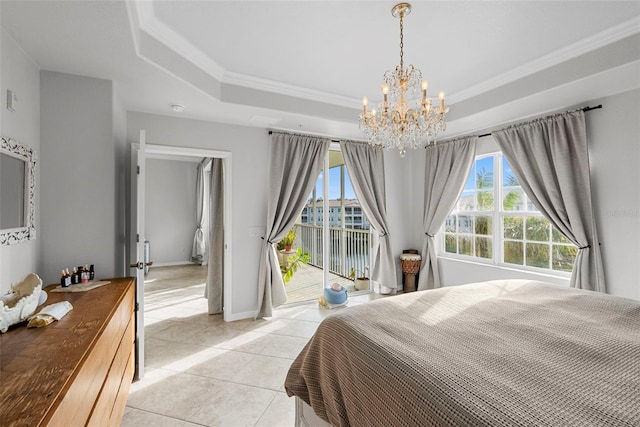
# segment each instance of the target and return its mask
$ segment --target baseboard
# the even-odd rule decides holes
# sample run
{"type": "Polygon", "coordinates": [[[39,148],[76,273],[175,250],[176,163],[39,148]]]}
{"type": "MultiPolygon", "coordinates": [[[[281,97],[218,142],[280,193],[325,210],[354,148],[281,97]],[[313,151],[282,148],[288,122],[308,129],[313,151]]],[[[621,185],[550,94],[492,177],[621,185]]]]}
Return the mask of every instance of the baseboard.
{"type": "Polygon", "coordinates": [[[173,262],[154,262],[151,268],[156,267],[181,266],[182,265],[195,265],[197,264],[189,261],[175,261],[173,262]]]}

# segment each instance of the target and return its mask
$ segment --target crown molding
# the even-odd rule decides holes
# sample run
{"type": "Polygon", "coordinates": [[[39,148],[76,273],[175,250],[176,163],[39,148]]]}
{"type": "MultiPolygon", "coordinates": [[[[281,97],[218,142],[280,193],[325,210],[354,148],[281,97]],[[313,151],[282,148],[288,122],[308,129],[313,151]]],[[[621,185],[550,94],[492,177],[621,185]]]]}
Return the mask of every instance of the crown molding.
{"type": "MultiPolygon", "coordinates": [[[[358,99],[329,93],[229,71],[215,61],[177,32],[157,18],[154,13],[153,1],[143,0],[127,0],[127,5],[132,33],[138,54],[140,54],[139,45],[140,31],[155,39],[223,84],[236,86],[350,108],[359,108],[362,102],[358,99]]],[[[473,86],[448,96],[448,103],[451,105],[479,95],[567,61],[640,32],[640,17],[635,17],[616,26],[583,39],[577,42],[473,86]]]]}
{"type": "Polygon", "coordinates": [[[144,32],[207,73],[223,84],[234,85],[256,90],[265,91],[283,95],[352,108],[358,108],[361,101],[357,99],[306,88],[228,71],[174,30],[161,21],[155,16],[153,8],[153,1],[137,0],[127,0],[127,8],[136,51],[140,54],[139,44],[140,32],[144,32]]]}
{"type": "Polygon", "coordinates": [[[361,105],[361,101],[353,98],[329,93],[297,86],[266,79],[259,78],[233,72],[225,72],[221,83],[239,86],[251,89],[276,93],[282,95],[289,96],[351,108],[357,108],[361,105]]]}
{"type": "Polygon", "coordinates": [[[131,19],[131,12],[130,15],[130,20],[133,24],[137,24],[139,31],[143,31],[153,38],[207,73],[220,82],[225,71],[225,69],[181,35],[156,17],[154,13],[153,5],[153,1],[137,0],[130,0],[137,15],[137,19],[131,19]]]}
{"type": "Polygon", "coordinates": [[[448,97],[450,105],[482,94],[535,73],[557,65],[640,32],[640,17],[635,17],[616,26],[583,39],[566,47],[541,57],[535,60],[494,77],[479,84],[458,92],[448,97]]]}

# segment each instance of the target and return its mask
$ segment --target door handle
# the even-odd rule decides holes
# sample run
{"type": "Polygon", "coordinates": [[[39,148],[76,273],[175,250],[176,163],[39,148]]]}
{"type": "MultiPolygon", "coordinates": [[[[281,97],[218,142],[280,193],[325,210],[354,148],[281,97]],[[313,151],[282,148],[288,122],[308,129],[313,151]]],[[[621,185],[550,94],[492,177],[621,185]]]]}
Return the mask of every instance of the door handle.
{"type": "Polygon", "coordinates": [[[153,264],[152,260],[151,262],[146,263],[140,262],[132,264],[130,264],[130,268],[136,268],[141,270],[146,266],[152,266],[153,264]]]}

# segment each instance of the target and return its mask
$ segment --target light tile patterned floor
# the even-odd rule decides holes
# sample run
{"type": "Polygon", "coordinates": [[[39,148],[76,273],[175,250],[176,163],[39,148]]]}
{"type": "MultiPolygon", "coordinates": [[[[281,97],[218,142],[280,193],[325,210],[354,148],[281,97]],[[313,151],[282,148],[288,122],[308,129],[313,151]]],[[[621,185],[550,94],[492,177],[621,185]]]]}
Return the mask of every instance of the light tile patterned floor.
{"type": "MultiPolygon", "coordinates": [[[[287,426],[294,426],[294,400],[286,395],[283,385],[286,373],[291,363],[325,317],[342,308],[330,310],[319,308],[316,302],[280,308],[276,310],[273,318],[266,320],[247,320],[225,323],[220,315],[207,315],[206,301],[203,297],[206,267],[192,266],[151,268],[145,286],[146,377],[132,385],[122,425],[139,427],[152,426],[182,427],[189,426],[287,426]]],[[[357,305],[380,296],[374,294],[350,297],[349,305],[357,305]]]]}

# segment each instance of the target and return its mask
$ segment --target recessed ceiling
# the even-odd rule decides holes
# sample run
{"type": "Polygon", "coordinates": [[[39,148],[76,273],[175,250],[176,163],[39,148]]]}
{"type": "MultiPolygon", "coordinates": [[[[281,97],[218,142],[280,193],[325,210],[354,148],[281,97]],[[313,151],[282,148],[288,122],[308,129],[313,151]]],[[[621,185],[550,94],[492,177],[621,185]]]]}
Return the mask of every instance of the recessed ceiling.
{"type": "MultiPolygon", "coordinates": [[[[394,2],[380,1],[85,1],[1,1],[2,25],[40,68],[112,80],[127,110],[173,115],[170,105],[178,102],[186,107],[180,116],[245,125],[307,131],[339,137],[358,138],[357,119],[362,95],[378,102],[382,74],[399,63],[399,21],[389,13],[394,2]]],[[[405,62],[420,68],[435,94],[443,88],[452,107],[449,124],[450,134],[488,127],[498,122],[569,106],[604,95],[640,87],[640,2],[636,1],[414,1],[412,13],[405,19],[405,62]]]]}

